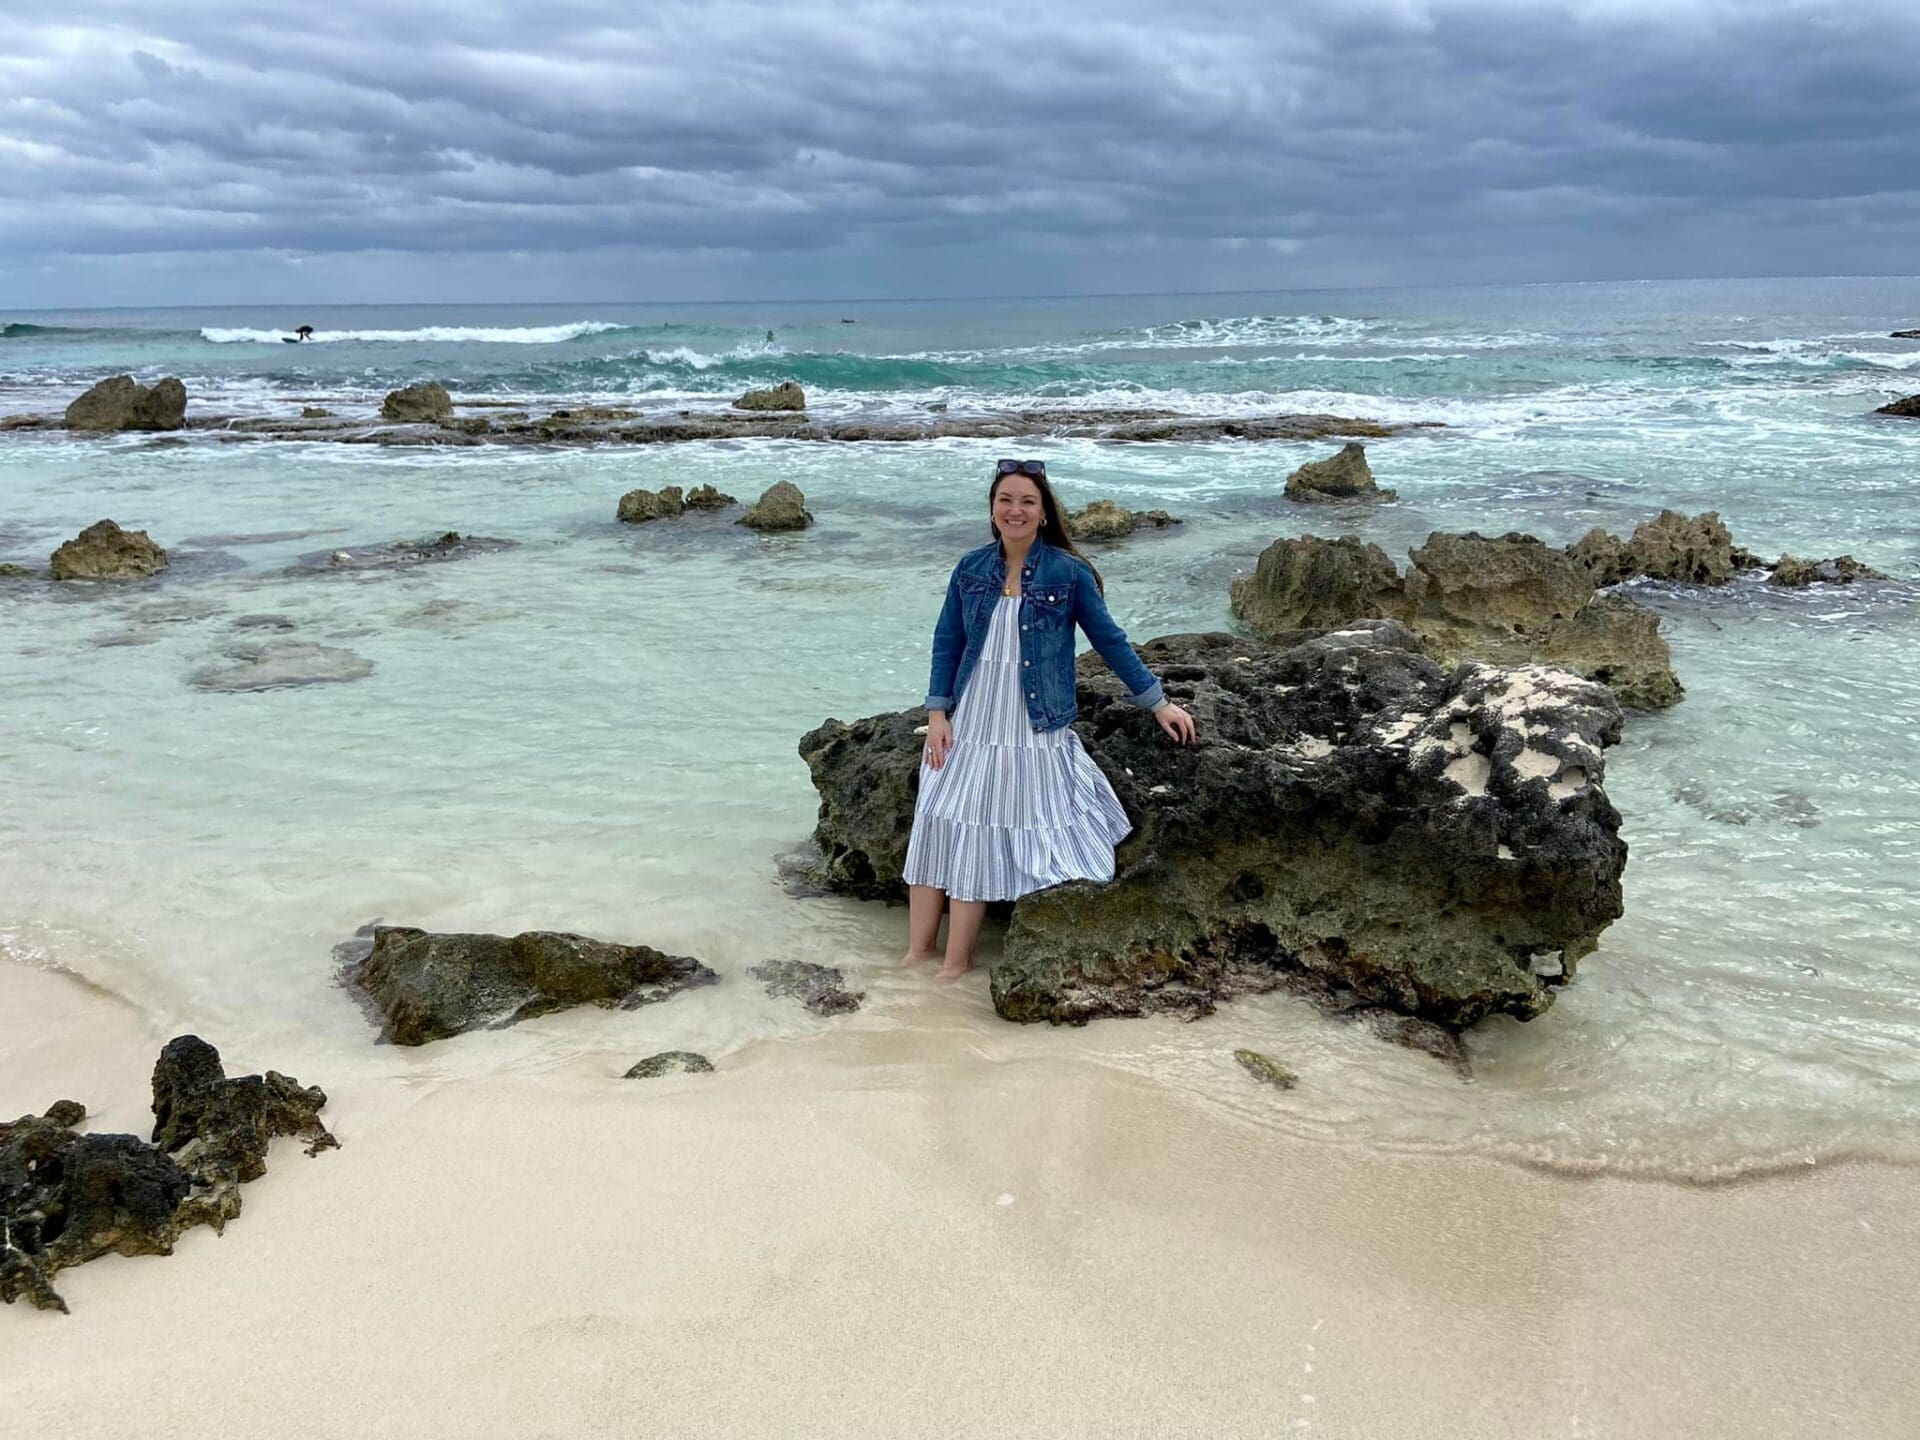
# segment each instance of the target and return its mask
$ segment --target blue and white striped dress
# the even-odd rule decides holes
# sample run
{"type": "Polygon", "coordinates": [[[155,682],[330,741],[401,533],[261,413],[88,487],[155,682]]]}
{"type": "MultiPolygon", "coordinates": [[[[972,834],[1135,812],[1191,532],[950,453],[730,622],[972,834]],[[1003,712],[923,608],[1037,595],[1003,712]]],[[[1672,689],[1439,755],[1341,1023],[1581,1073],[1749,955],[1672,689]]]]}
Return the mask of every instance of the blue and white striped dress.
{"type": "Polygon", "coordinates": [[[1114,847],[1133,828],[1117,796],[1070,726],[1036,733],[1022,698],[1018,596],[998,599],[983,651],[951,716],[954,745],[939,770],[922,760],[916,809],[904,874],[907,883],[940,887],[954,900],[1011,900],[1038,889],[1074,879],[1110,880],[1114,873],[1114,847]]]}

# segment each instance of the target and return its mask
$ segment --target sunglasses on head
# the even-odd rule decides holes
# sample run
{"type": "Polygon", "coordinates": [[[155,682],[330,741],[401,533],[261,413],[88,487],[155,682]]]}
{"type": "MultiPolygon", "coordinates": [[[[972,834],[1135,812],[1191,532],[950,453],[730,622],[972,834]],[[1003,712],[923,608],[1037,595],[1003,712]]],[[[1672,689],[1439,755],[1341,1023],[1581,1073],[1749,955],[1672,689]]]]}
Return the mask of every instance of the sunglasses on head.
{"type": "Polygon", "coordinates": [[[1045,461],[1031,459],[1021,460],[1003,458],[997,461],[996,478],[1015,473],[1019,473],[1035,478],[1046,478],[1045,461]]]}

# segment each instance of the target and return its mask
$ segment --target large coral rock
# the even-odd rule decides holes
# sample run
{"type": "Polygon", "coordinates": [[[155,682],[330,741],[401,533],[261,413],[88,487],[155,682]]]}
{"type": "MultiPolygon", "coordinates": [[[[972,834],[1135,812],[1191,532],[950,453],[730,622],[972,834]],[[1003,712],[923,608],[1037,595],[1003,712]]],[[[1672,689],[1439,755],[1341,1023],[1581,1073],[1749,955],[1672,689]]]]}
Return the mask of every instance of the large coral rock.
{"type": "MultiPolygon", "coordinates": [[[[1290,984],[1310,986],[1342,1004],[1381,1006],[1456,1027],[1495,1013],[1537,1016],[1621,909],[1619,817],[1602,791],[1604,749],[1619,738],[1622,712],[1606,688],[1550,666],[1440,668],[1402,625],[1377,619],[1288,646],[1217,633],[1166,637],[1143,646],[1142,655],[1199,724],[1198,746],[1172,747],[1101,666],[1081,665],[1077,731],[1137,824],[1118,852],[1115,881],[1062,884],[1019,899],[991,991],[1007,1019],[1067,1021],[1165,1011],[1202,1014],[1223,997],[1290,984]]],[[[800,743],[822,801],[816,837],[829,889],[897,899],[919,768],[914,711],[820,726],[800,743]]]]}
{"type": "Polygon", "coordinates": [[[1378,487],[1366,458],[1364,447],[1356,442],[1349,442],[1333,457],[1303,465],[1290,474],[1285,484],[1285,498],[1297,501],[1391,500],[1397,497],[1395,491],[1378,487]]]}
{"type": "Polygon", "coordinates": [[[1310,536],[1276,541],[1263,552],[1253,575],[1233,581],[1232,611],[1264,637],[1278,637],[1302,627],[1330,628],[1363,618],[1403,619],[1444,665],[1476,660],[1518,665],[1546,659],[1617,687],[1623,702],[1643,709],[1673,704],[1683,693],[1653,612],[1623,596],[1598,596],[1594,576],[1585,562],[1525,534],[1511,533],[1500,537],[1435,532],[1413,552],[1403,579],[1382,550],[1347,537],[1331,540],[1310,536]]]}
{"type": "Polygon", "coordinates": [[[394,423],[444,422],[452,417],[453,409],[450,393],[439,382],[422,382],[388,392],[381,407],[381,419],[394,423]]]}
{"type": "Polygon", "coordinates": [[[789,481],[779,481],[769,487],[736,523],[760,530],[772,532],[804,529],[813,523],[813,517],[805,507],[804,493],[789,481]]]}
{"type": "Polygon", "coordinates": [[[1128,509],[1109,499],[1098,499],[1066,517],[1068,532],[1074,541],[1099,542],[1117,541],[1142,528],[1165,528],[1182,522],[1163,510],[1135,511],[1128,509]]]}
{"type": "Polygon", "coordinates": [[[1704,512],[1691,518],[1672,510],[1663,510],[1656,519],[1639,525],[1625,545],[1630,574],[1681,583],[1718,585],[1730,581],[1737,568],[1731,534],[1716,512],[1704,512]]]}
{"type": "Polygon", "coordinates": [[[99,382],[69,404],[63,418],[68,429],[86,431],[165,431],[181,429],[188,395],[180,379],[168,377],[149,387],[140,385],[126,374],[99,382]]]}
{"type": "Polygon", "coordinates": [[[1336,628],[1357,617],[1403,617],[1407,608],[1400,575],[1384,549],[1349,536],[1331,539],[1309,536],[1276,540],[1260,554],[1254,575],[1232,581],[1231,602],[1233,612],[1266,636],[1304,628],[1336,628]]]}
{"type": "Polygon", "coordinates": [[[170,1254],[180,1233],[202,1222],[219,1230],[242,1209],[239,1185],[265,1173],[268,1144],[277,1135],[305,1137],[309,1156],[337,1144],[317,1116],[327,1096],[275,1072],[228,1080],[215,1048],[193,1035],[171,1040],[157,1062],[153,1077],[154,1143],[128,1135],[81,1135],[72,1130],[86,1115],[83,1106],[61,1101],[45,1114],[0,1125],[0,1301],[24,1296],[41,1308],[67,1309],[50,1280],[59,1270],[111,1252],[125,1255],[170,1254]]]}
{"type": "Polygon", "coordinates": [[[776,387],[748,391],[733,402],[734,408],[753,411],[802,411],[807,407],[803,388],[790,380],[776,387]]]}
{"type": "Polygon", "coordinates": [[[618,502],[617,518],[621,523],[637,524],[657,519],[678,517],[687,508],[682,487],[668,486],[657,492],[645,489],[636,489],[623,494],[618,502]]]}
{"type": "Polygon", "coordinates": [[[396,1044],[419,1045],[479,1028],[496,1028],[581,1003],[627,1009],[662,1000],[690,987],[717,982],[717,974],[693,958],[665,954],[650,947],[622,945],[562,932],[526,932],[512,937],[469,933],[435,934],[412,927],[374,926],[372,950],[353,970],[352,981],[370,995],[387,1019],[381,1037],[396,1044]]]}
{"type": "Polygon", "coordinates": [[[150,539],[146,531],[125,531],[112,519],[102,519],[60,546],[50,557],[50,576],[56,580],[92,579],[111,580],[147,578],[166,568],[169,562],[166,551],[150,539]]]}
{"type": "Polygon", "coordinates": [[[1634,571],[1624,540],[1600,527],[1594,527],[1566,548],[1564,554],[1585,570],[1595,585],[1604,587],[1632,578],[1634,571]]]}

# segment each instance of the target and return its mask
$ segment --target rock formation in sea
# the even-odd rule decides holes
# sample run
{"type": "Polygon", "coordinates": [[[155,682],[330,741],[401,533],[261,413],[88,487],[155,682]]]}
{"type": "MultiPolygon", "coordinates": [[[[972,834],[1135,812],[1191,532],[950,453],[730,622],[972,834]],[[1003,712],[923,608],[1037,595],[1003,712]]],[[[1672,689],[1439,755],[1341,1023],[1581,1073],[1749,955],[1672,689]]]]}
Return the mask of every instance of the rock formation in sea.
{"type": "Polygon", "coordinates": [[[804,411],[806,407],[805,395],[801,386],[789,380],[773,388],[749,390],[733,402],[734,408],[751,411],[804,411]]]}
{"type": "Polygon", "coordinates": [[[125,531],[112,519],[103,519],[88,527],[52,553],[49,572],[53,580],[116,580],[149,578],[168,566],[167,552],[150,539],[146,531],[125,531]]]}
{"type": "MultiPolygon", "coordinates": [[[[1329,633],[1262,640],[1219,633],[1167,636],[1141,647],[1141,656],[1198,723],[1198,746],[1172,746],[1094,656],[1080,661],[1076,730],[1136,824],[1116,854],[1116,880],[1058,885],[1015,902],[1003,957],[990,978],[994,1006],[1007,1019],[1075,1022],[1103,1015],[1206,1012],[1224,997],[1282,987],[1306,987],[1337,1008],[1390,1010],[1459,1028],[1496,1012],[1528,1018],[1541,1013],[1622,909],[1619,817],[1603,791],[1604,749],[1619,739],[1623,714],[1610,690],[1558,667],[1440,666],[1403,625],[1376,618],[1329,633]]],[[[822,724],[799,743],[821,801],[815,837],[825,887],[865,898],[898,899],[919,771],[918,711],[822,724]]]]}
{"type": "Polygon", "coordinates": [[[806,510],[804,493],[791,482],[779,481],[769,487],[736,523],[769,532],[799,530],[811,525],[814,517],[806,510]]]}
{"type": "Polygon", "coordinates": [[[637,488],[621,495],[617,508],[617,520],[623,523],[638,524],[658,519],[678,517],[687,508],[681,486],[667,486],[658,491],[637,488]]]}
{"type": "Polygon", "coordinates": [[[449,530],[436,537],[359,545],[304,554],[293,568],[294,573],[379,571],[408,569],[419,565],[443,563],[512,549],[518,542],[501,538],[467,535],[449,530]]]}
{"type": "Polygon", "coordinates": [[[1769,575],[1769,583],[1774,586],[1797,588],[1819,583],[1848,584],[1864,579],[1884,580],[1891,577],[1857,560],[1848,553],[1829,559],[1805,560],[1789,555],[1782,555],[1769,575]]]}
{"type": "Polygon", "coordinates": [[[1615,689],[1622,703],[1634,708],[1663,709],[1683,696],[1654,612],[1624,596],[1598,593],[1599,582],[1586,563],[1531,536],[1512,532],[1500,537],[1436,532],[1411,553],[1404,578],[1383,550],[1352,538],[1297,537],[1275,541],[1262,552],[1253,574],[1232,582],[1232,612],[1257,633],[1273,637],[1302,628],[1333,628],[1364,617],[1401,620],[1421,637],[1435,658],[1448,666],[1470,659],[1505,664],[1547,662],[1572,668],[1615,689]]]}
{"type": "Polygon", "coordinates": [[[1285,483],[1285,498],[1303,502],[1396,499],[1396,491],[1378,487],[1366,458],[1364,447],[1356,442],[1349,442],[1333,457],[1304,464],[1290,474],[1285,483]]]}
{"type": "Polygon", "coordinates": [[[664,1051],[635,1063],[622,1078],[654,1078],[673,1073],[711,1073],[716,1069],[704,1055],[687,1051],[664,1051]]]}
{"type": "Polygon", "coordinates": [[[183,426],[187,395],[182,381],[169,376],[150,387],[141,385],[125,374],[99,382],[68,405],[63,423],[71,430],[108,432],[129,430],[150,431],[172,431],[183,426]]]}
{"type": "Polygon", "coordinates": [[[1872,413],[1907,418],[1920,418],[1920,393],[1891,402],[1877,409],[1872,413]]]}
{"type": "Polygon", "coordinates": [[[275,1136],[300,1136],[310,1156],[337,1145],[317,1115],[326,1102],[325,1092],[275,1072],[228,1079],[214,1047],[191,1034],[171,1040],[161,1053],[152,1077],[153,1143],[132,1136],[76,1133],[87,1112],[77,1102],[59,1101],[44,1114],[0,1124],[0,1301],[24,1296],[40,1308],[67,1310],[50,1281],[61,1270],[111,1252],[125,1255],[170,1254],[180,1233],[203,1222],[218,1231],[242,1210],[239,1186],[264,1174],[269,1144],[275,1136]]]}
{"type": "Polygon", "coordinates": [[[714,485],[707,483],[696,487],[685,496],[684,505],[689,510],[718,510],[728,508],[738,503],[734,496],[719,491],[714,485]]]}
{"type": "Polygon", "coordinates": [[[302,641],[276,641],[230,647],[225,653],[231,664],[202,667],[188,678],[194,688],[217,693],[234,693],[356,681],[373,673],[374,662],[347,648],[302,641]]]}
{"type": "Polygon", "coordinates": [[[391,423],[435,423],[450,420],[453,412],[451,397],[445,387],[437,382],[429,381],[418,383],[388,392],[382,403],[381,418],[391,423]]]}
{"type": "Polygon", "coordinates": [[[1136,511],[1130,510],[1109,499],[1097,499],[1066,517],[1069,534],[1075,541],[1108,542],[1120,540],[1142,528],[1164,528],[1184,522],[1162,510],[1136,511]]]}
{"type": "Polygon", "coordinates": [[[34,573],[26,567],[11,563],[0,563],[0,579],[12,579],[28,577],[34,573]]]}
{"type": "Polygon", "coordinates": [[[825,1015],[849,1012],[860,1008],[865,993],[847,991],[842,972],[836,968],[803,961],[777,960],[751,967],[747,974],[764,982],[768,996],[798,998],[809,1012],[825,1015]]]}
{"type": "Polygon", "coordinates": [[[410,927],[375,925],[370,952],[350,968],[350,981],[368,994],[385,1018],[382,1038],[395,1044],[418,1045],[481,1028],[500,1028],[537,1015],[585,1003],[626,1010],[662,1000],[691,987],[718,982],[719,975],[693,958],[666,954],[646,946],[616,944],[570,933],[530,931],[512,937],[469,933],[433,933],[410,927]]]}
{"type": "Polygon", "coordinates": [[[1294,1072],[1265,1054],[1251,1049],[1241,1048],[1233,1051],[1235,1060],[1255,1079],[1283,1090],[1294,1088],[1298,1080],[1294,1072]]]}
{"type": "Polygon", "coordinates": [[[1891,332],[1890,338],[1903,339],[1920,339],[1920,329],[1907,329],[1891,332]]]}

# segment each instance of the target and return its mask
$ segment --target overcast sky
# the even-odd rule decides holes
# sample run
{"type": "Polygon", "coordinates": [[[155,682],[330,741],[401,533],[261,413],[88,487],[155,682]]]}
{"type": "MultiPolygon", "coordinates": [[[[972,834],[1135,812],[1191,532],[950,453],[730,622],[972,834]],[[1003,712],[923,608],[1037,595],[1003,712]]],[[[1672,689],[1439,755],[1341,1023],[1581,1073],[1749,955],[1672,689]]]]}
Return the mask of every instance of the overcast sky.
{"type": "Polygon", "coordinates": [[[0,306],[325,301],[749,299],[1069,293],[1722,275],[1920,272],[1920,0],[1583,0],[1313,0],[1104,0],[946,5],[904,0],[423,2],[416,0],[197,3],[0,0],[0,306]]]}

